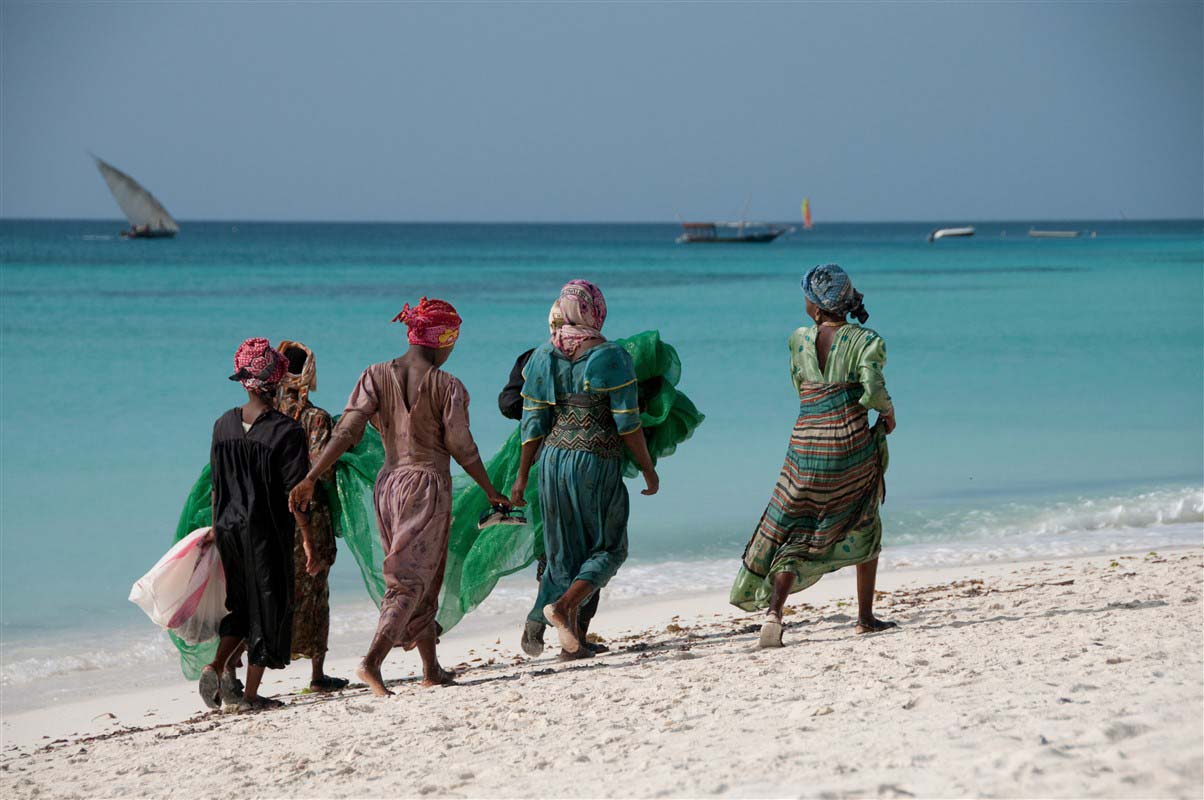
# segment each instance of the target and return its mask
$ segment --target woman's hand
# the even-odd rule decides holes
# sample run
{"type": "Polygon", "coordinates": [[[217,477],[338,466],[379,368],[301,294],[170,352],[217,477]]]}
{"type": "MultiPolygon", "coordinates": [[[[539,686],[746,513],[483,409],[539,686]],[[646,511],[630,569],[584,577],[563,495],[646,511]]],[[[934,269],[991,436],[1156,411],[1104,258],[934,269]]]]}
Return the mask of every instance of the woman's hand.
{"type": "Polygon", "coordinates": [[[646,489],[642,490],[641,494],[647,496],[655,495],[659,489],[659,476],[654,468],[643,469],[643,476],[646,483],[646,489]]]}
{"type": "Polygon", "coordinates": [[[313,479],[307,477],[294,486],[289,495],[289,511],[295,514],[298,513],[304,514],[308,512],[310,508],[314,492],[315,486],[313,479]]]}
{"type": "Polygon", "coordinates": [[[515,508],[522,508],[526,506],[526,502],[524,497],[527,487],[527,478],[517,478],[512,486],[511,493],[508,504],[515,508]]]}
{"type": "Polygon", "coordinates": [[[880,412],[879,418],[882,422],[884,426],[885,432],[888,435],[892,433],[896,426],[895,412],[893,407],[888,414],[880,412]]]}
{"type": "Polygon", "coordinates": [[[316,557],[309,536],[303,537],[303,547],[306,558],[306,572],[311,576],[315,576],[320,573],[326,565],[316,557]]]}
{"type": "Polygon", "coordinates": [[[489,501],[492,506],[500,506],[508,510],[509,510],[512,504],[510,499],[509,499],[495,488],[489,492],[487,496],[489,501]]]}

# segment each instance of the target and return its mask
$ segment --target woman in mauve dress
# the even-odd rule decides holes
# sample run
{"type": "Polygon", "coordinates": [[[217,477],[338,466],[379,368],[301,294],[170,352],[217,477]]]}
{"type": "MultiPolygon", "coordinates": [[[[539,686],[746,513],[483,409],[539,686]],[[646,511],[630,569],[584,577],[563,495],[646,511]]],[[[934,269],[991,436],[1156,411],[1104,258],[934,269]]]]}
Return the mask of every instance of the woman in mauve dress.
{"type": "Polygon", "coordinates": [[[383,569],[386,586],[376,635],[356,674],[379,696],[389,695],[380,668],[392,647],[417,648],[422,659],[425,686],[451,684],[455,675],[439,666],[436,654],[438,597],[443,578],[451,517],[451,457],[484,489],[492,503],[509,506],[507,499],[491,485],[469,428],[468,394],[460,381],[439,368],[449,359],[459,335],[461,319],[449,302],[423,298],[416,308],[407,304],[394,320],[406,323],[410,348],[399,358],[369,366],[362,374],[325,449],[289,497],[292,508],[308,509],[317,479],[360,440],[369,420],[381,434],[386,458],[375,485],[374,496],[378,525],[385,554],[383,569]]]}

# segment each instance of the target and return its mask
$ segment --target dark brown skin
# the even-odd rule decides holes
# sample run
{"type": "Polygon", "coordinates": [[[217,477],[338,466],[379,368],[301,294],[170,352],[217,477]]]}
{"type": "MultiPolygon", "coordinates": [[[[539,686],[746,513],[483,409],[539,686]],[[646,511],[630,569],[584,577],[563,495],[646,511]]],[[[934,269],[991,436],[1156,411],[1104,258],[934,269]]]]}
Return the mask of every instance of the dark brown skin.
{"type": "MultiPolygon", "coordinates": [[[[873,613],[873,605],[878,559],[857,565],[858,622],[856,627],[857,633],[866,633],[885,629],[896,625],[877,619],[873,613]]],[[[848,323],[846,318],[826,312],[807,299],[806,306],[807,313],[815,322],[818,329],[816,340],[816,354],[821,372],[826,366],[827,356],[839,327],[848,323]]],[[[795,580],[793,573],[783,572],[774,576],[773,589],[767,613],[780,622],[785,604],[795,580]]],[[[888,435],[896,428],[894,411],[889,414],[878,414],[888,435]]]]}
{"type": "MultiPolygon", "coordinates": [[[[306,555],[306,571],[311,575],[317,575],[326,565],[314,556],[308,514],[297,509],[290,503],[290,510],[293,514],[297,526],[302,534],[304,551],[306,555]]],[[[225,636],[219,640],[219,646],[214,659],[209,666],[220,674],[225,671],[234,672],[230,657],[241,651],[244,641],[241,637],[225,636]]],[[[273,407],[272,400],[274,393],[264,396],[247,389],[248,401],[241,408],[243,422],[252,424],[264,413],[273,407]]],[[[255,701],[258,697],[258,690],[265,667],[248,664],[244,695],[244,701],[255,701]]],[[[213,534],[211,530],[205,539],[206,546],[213,541],[213,534]]]]}
{"type": "MultiPolygon", "coordinates": [[[[582,602],[588,598],[596,587],[587,581],[577,579],[553,606],[552,623],[558,627],[566,627],[571,631],[578,631],[578,611],[582,602]]],[[[647,487],[640,494],[647,496],[655,495],[659,489],[659,478],[652,461],[642,429],[638,429],[620,437],[641,471],[647,487]]],[[[541,444],[540,439],[522,444],[518,471],[509,500],[510,505],[521,508],[526,505],[524,495],[528,486],[529,474],[541,444]]],[[[583,354],[603,340],[599,340],[582,348],[579,353],[583,354]]]]}
{"type": "MultiPolygon", "coordinates": [[[[433,348],[412,345],[398,360],[402,367],[401,382],[407,405],[412,407],[416,400],[422,380],[432,368],[441,367],[450,357],[455,347],[433,348]]],[[[290,509],[309,509],[317,478],[333,466],[346,451],[347,445],[333,439],[323,450],[307,475],[290,493],[290,509]]],[[[379,636],[374,638],[367,653],[357,669],[357,676],[379,697],[393,694],[385,685],[381,669],[384,660],[395,645],[390,641],[379,636]]],[[[436,654],[436,639],[431,637],[417,641],[417,647],[423,664],[424,686],[450,685],[454,683],[454,673],[445,670],[439,665],[436,654]]],[[[483,490],[492,504],[510,507],[510,501],[493,486],[482,462],[478,459],[470,464],[461,464],[465,471],[483,490]]]]}

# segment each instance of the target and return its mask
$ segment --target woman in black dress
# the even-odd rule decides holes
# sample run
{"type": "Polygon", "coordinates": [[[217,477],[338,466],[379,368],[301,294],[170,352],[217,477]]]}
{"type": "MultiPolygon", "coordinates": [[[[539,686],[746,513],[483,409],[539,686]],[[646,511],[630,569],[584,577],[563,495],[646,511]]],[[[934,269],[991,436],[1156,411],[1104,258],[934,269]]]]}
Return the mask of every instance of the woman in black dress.
{"type": "Polygon", "coordinates": [[[235,354],[235,373],[229,379],[241,382],[247,391],[247,403],[223,414],[214,425],[211,452],[213,495],[213,536],[220,553],[226,578],[228,615],[220,623],[220,643],[213,662],[203,669],[198,687],[206,706],[236,705],[240,711],[281,706],[281,701],[259,696],[258,689],[265,668],[284,668],[290,661],[294,575],[294,526],[302,533],[307,572],[314,575],[323,568],[313,552],[307,514],[289,512],[288,492],[305,477],[309,464],[306,436],[300,424],[273,408],[277,387],[287,370],[288,361],[263,338],[246,339],[235,354]],[[230,657],[244,645],[248,661],[245,692],[239,692],[236,680],[226,670],[230,657]]]}

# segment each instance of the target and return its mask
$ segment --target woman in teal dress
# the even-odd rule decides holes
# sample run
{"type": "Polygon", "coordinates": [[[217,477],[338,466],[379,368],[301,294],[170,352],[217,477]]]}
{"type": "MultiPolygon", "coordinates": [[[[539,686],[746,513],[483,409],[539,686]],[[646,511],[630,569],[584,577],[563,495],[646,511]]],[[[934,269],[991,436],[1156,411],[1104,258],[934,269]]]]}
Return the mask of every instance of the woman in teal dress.
{"type": "Polygon", "coordinates": [[[547,562],[532,620],[553,624],[566,654],[589,653],[581,644],[577,616],[580,605],[610,581],[627,556],[628,493],[623,483],[623,452],[625,446],[643,474],[647,486],[641,494],[654,495],[660,483],[641,428],[637,381],[631,356],[621,346],[607,341],[600,332],[607,312],[601,290],[587,281],[575,280],[565,285],[549,320],[552,338],[534,351],[524,370],[521,457],[511,496],[514,506],[524,506],[529,473],[539,453],[539,497],[547,562]]]}
{"type": "Polygon", "coordinates": [[[895,427],[894,408],[882,374],[886,358],[884,341],[876,332],[846,321],[850,314],[863,324],[868,318],[860,295],[839,265],[815,266],[803,281],[807,312],[816,326],[796,330],[789,340],[792,376],[800,397],[800,411],[774,493],[747,547],[730,598],[734,605],[748,611],[767,609],[759,643],[762,648],[782,645],[782,612],[788,595],[811,586],[827,573],[848,566],[857,565],[858,633],[874,632],[895,626],[873,616],[873,599],[882,532],[878,509],[884,495],[884,476],[888,457],[885,438],[895,427]],[[872,427],[867,423],[870,409],[878,412],[878,422],[872,427]]]}

